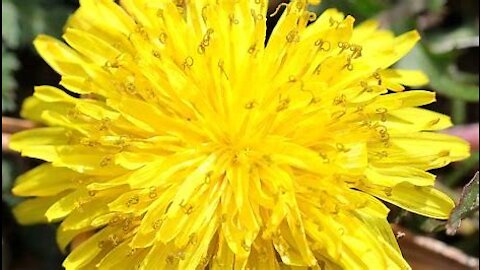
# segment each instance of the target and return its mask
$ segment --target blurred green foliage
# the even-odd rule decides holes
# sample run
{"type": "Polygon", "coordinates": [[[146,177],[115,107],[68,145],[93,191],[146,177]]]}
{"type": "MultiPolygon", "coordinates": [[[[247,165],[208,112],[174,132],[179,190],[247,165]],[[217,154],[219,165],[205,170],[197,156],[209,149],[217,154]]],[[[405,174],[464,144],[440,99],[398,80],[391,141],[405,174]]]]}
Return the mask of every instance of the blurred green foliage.
{"type": "Polygon", "coordinates": [[[17,108],[14,101],[15,97],[14,94],[14,90],[17,85],[15,80],[13,76],[14,71],[19,68],[19,62],[13,53],[9,52],[2,44],[2,112],[8,111],[12,111],[17,108]]]}
{"type": "Polygon", "coordinates": [[[24,1],[2,0],[2,112],[11,112],[17,109],[15,98],[15,91],[18,85],[14,76],[14,72],[20,68],[20,62],[17,56],[17,51],[27,48],[32,49],[32,41],[36,35],[42,33],[60,37],[65,21],[74,9],[74,1],[54,0],[34,0],[24,1]]]}
{"type": "Polygon", "coordinates": [[[11,111],[15,109],[14,97],[14,93],[13,91],[17,85],[13,76],[13,71],[19,68],[19,63],[14,53],[13,53],[7,48],[14,48],[19,46],[19,35],[18,14],[14,5],[10,2],[6,1],[2,1],[2,112],[7,111],[11,111]]]}

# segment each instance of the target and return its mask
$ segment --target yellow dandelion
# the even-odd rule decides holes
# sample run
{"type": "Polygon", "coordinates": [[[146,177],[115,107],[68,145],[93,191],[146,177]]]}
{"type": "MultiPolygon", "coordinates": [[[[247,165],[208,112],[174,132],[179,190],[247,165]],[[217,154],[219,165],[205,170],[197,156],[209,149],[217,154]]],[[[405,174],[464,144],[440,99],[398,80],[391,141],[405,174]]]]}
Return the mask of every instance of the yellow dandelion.
{"type": "Polygon", "coordinates": [[[39,86],[23,106],[23,116],[49,126],[18,133],[12,137],[11,147],[25,156],[45,160],[44,164],[20,176],[13,191],[16,195],[34,197],[17,206],[15,213],[21,223],[59,222],[58,243],[63,250],[80,233],[90,231],[93,235],[69,254],[62,265],[69,269],[408,269],[386,219],[388,211],[382,200],[422,215],[445,219],[454,205],[450,198],[433,187],[435,176],[425,171],[468,157],[469,146],[458,138],[433,132],[451,126],[448,116],[415,107],[434,102],[434,93],[423,90],[403,91],[405,86],[415,87],[427,83],[422,72],[388,68],[412,48],[420,36],[414,31],[396,37],[388,31],[378,30],[376,22],[368,21],[354,28],[354,19],[331,8],[318,17],[307,10],[307,5],[318,1],[295,0],[279,6],[276,12],[283,14],[266,43],[267,0],[224,1],[204,0],[192,1],[141,1],[83,0],[80,7],[69,20],[63,38],[67,44],[46,36],[39,36],[33,43],[47,63],[62,76],[61,83],[71,93],[49,86],[39,86]]]}

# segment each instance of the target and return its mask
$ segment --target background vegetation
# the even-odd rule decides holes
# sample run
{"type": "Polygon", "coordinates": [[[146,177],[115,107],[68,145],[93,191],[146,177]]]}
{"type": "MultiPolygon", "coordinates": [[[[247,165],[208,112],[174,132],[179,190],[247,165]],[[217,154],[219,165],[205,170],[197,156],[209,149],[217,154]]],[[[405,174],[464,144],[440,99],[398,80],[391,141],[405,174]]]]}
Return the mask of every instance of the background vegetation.
{"type": "MultiPolygon", "coordinates": [[[[421,43],[405,58],[397,65],[403,68],[423,70],[430,76],[431,82],[428,88],[435,90],[438,94],[438,102],[428,108],[453,116],[454,124],[459,125],[479,122],[478,103],[479,98],[478,81],[479,27],[478,0],[323,0],[322,4],[314,9],[318,12],[328,7],[335,7],[355,17],[358,23],[368,18],[378,18],[382,23],[383,27],[391,29],[398,34],[415,28],[419,30],[423,38],[421,43]]],[[[2,0],[2,116],[19,117],[18,112],[24,98],[32,94],[34,85],[58,85],[59,77],[41,60],[32,47],[32,41],[37,34],[44,33],[60,37],[65,21],[78,4],[76,0],[32,0],[26,1],[2,0]]],[[[21,199],[13,197],[10,193],[12,183],[17,175],[38,164],[38,161],[23,159],[12,153],[2,152],[2,256],[5,260],[2,269],[59,269],[64,256],[58,250],[55,243],[55,225],[40,225],[24,227],[19,226],[11,216],[11,208],[21,199]]],[[[390,220],[405,231],[411,231],[415,235],[427,236],[439,240],[477,258],[479,250],[478,233],[479,235],[478,211],[469,211],[455,236],[448,236],[445,231],[445,223],[421,217],[391,206],[392,212],[390,220]]],[[[478,169],[478,144],[470,159],[436,171],[439,181],[439,187],[459,200],[462,188],[473,176],[478,169]]],[[[478,206],[478,178],[473,194],[478,206]]],[[[269,27],[273,26],[277,17],[269,18],[269,27]]]]}

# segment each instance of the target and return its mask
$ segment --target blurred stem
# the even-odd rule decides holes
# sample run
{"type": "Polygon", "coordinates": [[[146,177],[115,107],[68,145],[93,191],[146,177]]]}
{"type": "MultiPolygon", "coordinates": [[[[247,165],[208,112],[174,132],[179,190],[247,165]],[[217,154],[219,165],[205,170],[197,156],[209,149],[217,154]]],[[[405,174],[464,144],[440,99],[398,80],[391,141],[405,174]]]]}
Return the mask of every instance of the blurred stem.
{"type": "Polygon", "coordinates": [[[453,122],[455,125],[462,124],[466,122],[466,102],[463,100],[457,99],[453,99],[452,102],[452,118],[453,122]]]}
{"type": "Polygon", "coordinates": [[[15,118],[2,116],[2,133],[8,133],[13,134],[13,133],[29,129],[36,127],[36,124],[28,120],[19,119],[15,118]]]}
{"type": "Polygon", "coordinates": [[[11,152],[10,148],[9,147],[10,137],[11,135],[7,133],[2,133],[2,152],[11,152]]]}
{"type": "Polygon", "coordinates": [[[477,166],[479,161],[479,152],[475,152],[457,168],[451,173],[445,177],[445,179],[444,184],[449,187],[452,187],[460,181],[468,172],[474,168],[474,166],[477,166]]]}
{"type": "Polygon", "coordinates": [[[2,116],[2,152],[11,152],[11,149],[9,147],[9,143],[11,134],[25,130],[33,128],[37,126],[36,124],[28,120],[24,120],[15,118],[7,117],[2,116]]]}
{"type": "Polygon", "coordinates": [[[392,225],[392,228],[396,236],[402,236],[398,242],[402,251],[403,255],[411,265],[413,269],[478,269],[479,262],[478,258],[469,256],[453,246],[449,246],[437,239],[415,234],[398,225],[392,225]]]}

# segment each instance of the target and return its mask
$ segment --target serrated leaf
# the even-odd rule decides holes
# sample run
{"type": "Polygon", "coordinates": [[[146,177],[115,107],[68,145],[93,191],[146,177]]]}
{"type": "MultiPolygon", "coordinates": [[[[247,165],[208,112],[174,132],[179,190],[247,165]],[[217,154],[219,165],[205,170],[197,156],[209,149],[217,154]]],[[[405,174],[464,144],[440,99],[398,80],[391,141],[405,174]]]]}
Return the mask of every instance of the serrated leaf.
{"type": "Polygon", "coordinates": [[[15,48],[19,45],[20,33],[18,18],[18,14],[16,6],[12,2],[8,1],[2,1],[2,39],[6,44],[9,48],[15,48]]]}
{"type": "Polygon", "coordinates": [[[473,212],[478,210],[479,206],[479,172],[477,172],[471,181],[463,188],[461,196],[458,204],[452,211],[449,219],[446,226],[447,230],[447,234],[454,235],[461,224],[461,220],[467,217],[473,212]]]}

